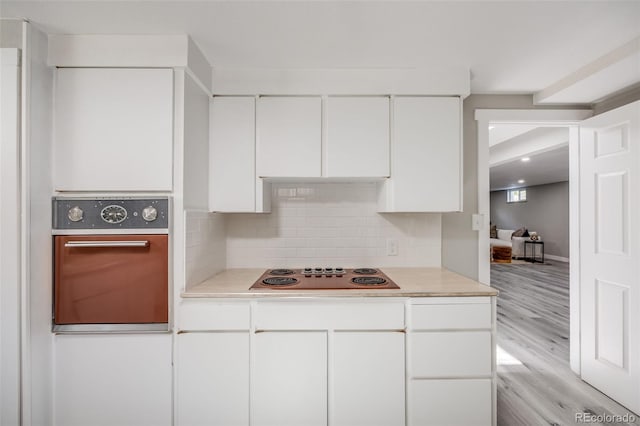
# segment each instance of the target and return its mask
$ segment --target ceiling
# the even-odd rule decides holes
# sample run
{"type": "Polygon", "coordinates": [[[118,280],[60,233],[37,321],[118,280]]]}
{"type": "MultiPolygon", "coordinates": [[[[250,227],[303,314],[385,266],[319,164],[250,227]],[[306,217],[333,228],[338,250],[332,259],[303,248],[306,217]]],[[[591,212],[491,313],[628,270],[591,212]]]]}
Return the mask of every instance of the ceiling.
{"type": "Polygon", "coordinates": [[[496,124],[489,127],[489,143],[490,187],[491,191],[560,182],[569,180],[569,128],[565,126],[557,126],[549,127],[515,123],[513,124],[496,124]],[[521,160],[528,157],[527,162],[521,160]],[[521,184],[518,180],[525,180],[521,184]]]}
{"type": "Polygon", "coordinates": [[[525,163],[519,159],[490,168],[490,191],[532,186],[565,181],[569,181],[569,147],[566,145],[549,151],[527,156],[531,159],[525,163]],[[517,183],[520,179],[524,180],[524,183],[517,183]]]}
{"type": "Polygon", "coordinates": [[[25,18],[49,34],[189,34],[214,67],[253,68],[415,68],[457,66],[471,69],[471,93],[538,93],[537,101],[575,102],[573,98],[562,94],[591,78],[597,80],[596,94],[588,94],[589,84],[579,90],[580,102],[589,102],[621,88],[602,86],[602,82],[636,84],[640,79],[640,1],[366,1],[168,1],[164,0],[122,1],[75,0],[71,1],[1,1],[0,14],[2,18],[25,18]],[[616,77],[616,66],[626,76],[623,81],[616,77]],[[603,78],[597,74],[605,69],[615,71],[603,78]]]}

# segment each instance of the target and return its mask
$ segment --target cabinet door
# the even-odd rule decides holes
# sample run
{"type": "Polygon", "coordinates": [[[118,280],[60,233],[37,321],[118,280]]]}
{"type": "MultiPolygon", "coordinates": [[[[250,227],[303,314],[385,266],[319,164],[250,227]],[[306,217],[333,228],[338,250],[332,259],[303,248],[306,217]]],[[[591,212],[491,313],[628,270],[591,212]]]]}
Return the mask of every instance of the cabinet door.
{"type": "Polygon", "coordinates": [[[445,380],[412,380],[410,388],[411,397],[408,406],[409,426],[437,425],[442,426],[488,426],[492,424],[492,385],[490,379],[478,379],[456,380],[449,379],[445,380]]]}
{"type": "Polygon", "coordinates": [[[172,424],[172,336],[168,334],[148,335],[131,334],[127,335],[54,335],[54,384],[53,395],[55,419],[54,424],[68,426],[159,426],[172,424]]]}
{"type": "Polygon", "coordinates": [[[412,342],[410,355],[412,360],[411,377],[430,378],[453,377],[473,377],[484,376],[489,377],[492,373],[492,337],[490,331],[444,331],[442,332],[413,332],[411,336],[412,342]]]}
{"type": "Polygon", "coordinates": [[[405,399],[404,334],[397,332],[335,332],[333,344],[333,361],[332,382],[333,386],[332,425],[343,426],[388,426],[405,424],[405,399]]]}
{"type": "Polygon", "coordinates": [[[55,104],[54,173],[54,189],[61,191],[168,191],[172,189],[173,111],[173,71],[169,69],[116,69],[62,68],[57,70],[55,104]]]}
{"type": "Polygon", "coordinates": [[[459,98],[437,97],[396,97],[393,101],[394,115],[391,165],[392,175],[387,184],[391,193],[382,209],[389,211],[412,212],[444,212],[461,210],[462,155],[461,126],[461,103],[459,98]]]}
{"type": "Polygon", "coordinates": [[[210,207],[211,211],[232,212],[254,212],[256,207],[255,144],[255,97],[214,97],[211,103],[210,179],[210,207]]]}
{"type": "Polygon", "coordinates": [[[177,378],[177,426],[207,425],[212,426],[236,426],[249,424],[249,332],[212,332],[210,333],[186,333],[178,335],[177,378]]]}
{"type": "Polygon", "coordinates": [[[327,332],[285,332],[260,332],[255,335],[255,358],[253,362],[252,387],[252,412],[251,421],[254,426],[268,425],[273,426],[301,426],[327,425],[327,332]]]}
{"type": "Polygon", "coordinates": [[[330,177],[389,177],[389,97],[329,97],[326,106],[327,119],[326,158],[325,176],[330,177]]]}
{"type": "Polygon", "coordinates": [[[321,173],[321,97],[260,97],[257,102],[256,120],[257,142],[256,148],[257,152],[256,166],[258,177],[319,177],[321,173]]]}

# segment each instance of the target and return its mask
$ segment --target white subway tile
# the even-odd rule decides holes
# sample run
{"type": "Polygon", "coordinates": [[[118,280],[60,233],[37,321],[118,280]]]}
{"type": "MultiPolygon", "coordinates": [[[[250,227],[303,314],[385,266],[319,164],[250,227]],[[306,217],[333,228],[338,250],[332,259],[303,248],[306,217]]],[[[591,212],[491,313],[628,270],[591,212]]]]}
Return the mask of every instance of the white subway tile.
{"type": "MultiPolygon", "coordinates": [[[[252,267],[275,266],[298,267],[319,265],[348,267],[365,266],[439,266],[441,259],[441,214],[377,214],[377,190],[375,183],[317,183],[313,184],[273,184],[272,214],[226,215],[226,243],[227,267],[252,267]],[[386,256],[386,238],[398,238],[399,252],[397,256],[386,256]]],[[[222,235],[222,230],[211,230],[209,239],[222,235]]],[[[209,226],[220,227],[221,221],[214,223],[208,221],[209,226]]],[[[197,237],[189,235],[187,239],[191,244],[197,237]]]]}

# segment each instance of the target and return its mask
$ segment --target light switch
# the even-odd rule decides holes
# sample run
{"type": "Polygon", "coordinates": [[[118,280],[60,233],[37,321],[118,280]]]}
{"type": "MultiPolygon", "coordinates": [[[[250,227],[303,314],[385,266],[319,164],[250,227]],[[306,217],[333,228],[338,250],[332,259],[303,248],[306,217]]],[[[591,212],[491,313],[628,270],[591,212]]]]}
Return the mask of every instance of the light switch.
{"type": "Polygon", "coordinates": [[[482,214],[473,214],[472,217],[472,230],[477,231],[478,231],[482,230],[484,226],[484,215],[482,214]]]}

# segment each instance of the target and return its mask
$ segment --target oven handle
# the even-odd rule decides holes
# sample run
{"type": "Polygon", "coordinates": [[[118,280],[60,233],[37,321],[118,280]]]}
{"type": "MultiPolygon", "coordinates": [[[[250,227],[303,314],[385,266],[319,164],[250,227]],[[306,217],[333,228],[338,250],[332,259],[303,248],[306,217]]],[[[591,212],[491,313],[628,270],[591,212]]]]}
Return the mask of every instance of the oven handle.
{"type": "Polygon", "coordinates": [[[65,243],[65,247],[74,248],[105,248],[132,247],[149,247],[149,241],[143,240],[141,241],[69,241],[65,243]]]}

